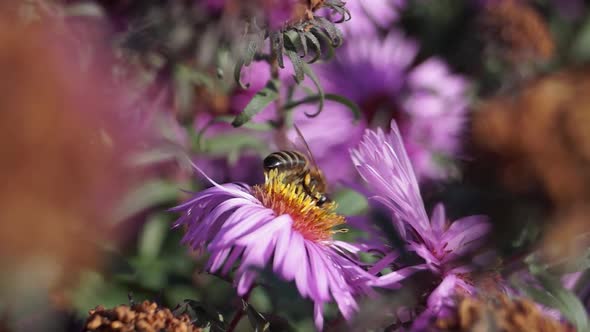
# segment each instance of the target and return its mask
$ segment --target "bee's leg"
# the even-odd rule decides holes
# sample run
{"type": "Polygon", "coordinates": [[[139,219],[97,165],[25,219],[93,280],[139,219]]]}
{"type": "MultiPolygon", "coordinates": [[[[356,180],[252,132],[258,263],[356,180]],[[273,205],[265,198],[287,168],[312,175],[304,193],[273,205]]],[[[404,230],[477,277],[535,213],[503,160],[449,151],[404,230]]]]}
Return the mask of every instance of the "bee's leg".
{"type": "Polygon", "coordinates": [[[312,185],[311,183],[312,179],[310,173],[306,174],[302,182],[302,186],[307,195],[319,202],[319,201],[321,198],[321,196],[319,197],[313,194],[312,189],[311,191],[312,185]]]}

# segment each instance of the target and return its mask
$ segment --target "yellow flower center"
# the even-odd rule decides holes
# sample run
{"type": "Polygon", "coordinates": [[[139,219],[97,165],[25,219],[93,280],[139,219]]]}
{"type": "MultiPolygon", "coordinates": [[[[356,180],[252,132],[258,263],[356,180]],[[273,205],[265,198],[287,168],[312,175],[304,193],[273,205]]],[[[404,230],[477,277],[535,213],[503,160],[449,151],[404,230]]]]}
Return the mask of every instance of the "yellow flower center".
{"type": "Polygon", "coordinates": [[[253,187],[253,193],[262,203],[266,207],[270,208],[278,215],[286,214],[290,215],[293,220],[293,229],[297,231],[309,240],[315,241],[319,241],[331,239],[333,234],[337,232],[331,228],[345,223],[345,218],[335,212],[336,206],[336,202],[328,202],[318,207],[317,201],[308,195],[301,184],[288,181],[286,174],[275,169],[266,173],[266,182],[262,185],[257,185],[253,187]]]}

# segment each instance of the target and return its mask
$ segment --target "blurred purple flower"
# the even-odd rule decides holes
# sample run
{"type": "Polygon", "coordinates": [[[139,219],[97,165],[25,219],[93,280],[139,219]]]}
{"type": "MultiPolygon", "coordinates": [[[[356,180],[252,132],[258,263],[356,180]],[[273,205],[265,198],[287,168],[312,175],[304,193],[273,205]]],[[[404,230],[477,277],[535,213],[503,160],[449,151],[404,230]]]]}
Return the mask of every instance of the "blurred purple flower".
{"type": "Polygon", "coordinates": [[[382,38],[375,34],[346,40],[334,60],[324,65],[319,65],[318,73],[327,91],[343,95],[359,104],[370,125],[386,125],[392,118],[398,121],[411,162],[419,179],[443,179],[452,175],[452,168],[446,160],[453,159],[460,151],[460,134],[463,128],[468,99],[466,95],[467,81],[458,75],[451,74],[447,66],[441,59],[432,58],[412,68],[419,47],[414,41],[406,39],[400,32],[390,31],[386,37],[382,38]]]}
{"type": "Polygon", "coordinates": [[[226,0],[202,0],[197,2],[204,2],[204,3],[207,7],[208,8],[212,10],[222,10],[224,7],[226,3],[226,0]]]}
{"type": "Polygon", "coordinates": [[[406,5],[406,0],[374,0],[368,1],[354,0],[347,2],[347,7],[351,14],[351,20],[343,24],[343,29],[347,36],[364,35],[371,33],[375,33],[378,28],[386,29],[399,18],[399,11],[403,9],[406,5]]]}
{"type": "MultiPolygon", "coordinates": [[[[301,131],[311,150],[315,159],[325,175],[329,184],[336,185],[348,180],[355,176],[355,171],[350,162],[348,151],[356,145],[361,137],[365,126],[364,122],[355,122],[352,112],[341,105],[327,100],[324,109],[316,118],[308,118],[304,112],[311,113],[315,112],[316,105],[308,106],[304,106],[294,110],[294,122],[301,131]]],[[[294,129],[290,128],[287,134],[288,138],[293,142],[297,143],[298,149],[304,151],[294,129]]]]}
{"type": "Polygon", "coordinates": [[[461,133],[464,127],[468,102],[466,94],[467,82],[463,77],[451,74],[446,64],[441,59],[431,58],[413,69],[408,76],[408,94],[403,102],[403,108],[412,118],[402,125],[403,136],[407,142],[406,147],[413,165],[417,171],[419,179],[423,178],[441,179],[451,175],[452,170],[441,163],[441,158],[449,158],[457,155],[460,151],[461,133]]]}
{"type": "MultiPolygon", "coordinates": [[[[363,179],[367,182],[375,194],[372,198],[381,203],[391,211],[394,226],[405,243],[407,251],[414,253],[424,260],[424,263],[402,267],[373,281],[371,285],[382,287],[399,287],[399,282],[417,271],[429,270],[439,281],[439,285],[428,297],[429,310],[438,310],[446,305],[450,297],[458,290],[471,295],[475,289],[463,275],[470,272],[470,266],[459,260],[467,254],[471,253],[480,246],[489,229],[486,216],[472,216],[463,218],[449,224],[445,214],[444,207],[440,204],[436,206],[429,221],[420,193],[417,181],[408,156],[404,149],[402,139],[396,123],[392,120],[390,134],[385,134],[380,128],[375,131],[367,130],[358,148],[351,152],[353,161],[363,179]]],[[[400,254],[391,251],[382,261],[377,263],[372,272],[378,272],[397,259],[400,254]]]]}
{"type": "Polygon", "coordinates": [[[317,328],[321,330],[323,323],[323,303],[335,301],[343,316],[348,320],[357,309],[356,295],[369,294],[370,289],[367,283],[375,278],[359,267],[351,256],[358,250],[354,246],[332,239],[333,226],[343,223],[344,218],[334,213],[335,205],[331,203],[319,207],[305,192],[302,187],[285,182],[284,174],[273,171],[268,173],[265,184],[252,187],[242,184],[218,184],[210,180],[214,186],[199,193],[173,210],[183,212],[175,227],[186,226],[186,234],[182,240],[196,250],[205,250],[211,255],[206,269],[212,273],[226,274],[238,263],[235,279],[238,295],[246,295],[253,286],[259,269],[270,266],[279,277],[287,281],[294,281],[301,295],[311,299],[315,304],[314,317],[317,328]]]}

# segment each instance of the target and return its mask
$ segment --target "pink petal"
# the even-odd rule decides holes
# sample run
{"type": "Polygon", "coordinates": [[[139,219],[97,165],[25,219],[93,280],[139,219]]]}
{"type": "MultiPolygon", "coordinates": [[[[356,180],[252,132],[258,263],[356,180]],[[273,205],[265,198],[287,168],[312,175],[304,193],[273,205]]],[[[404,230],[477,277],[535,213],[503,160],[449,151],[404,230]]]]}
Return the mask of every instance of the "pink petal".
{"type": "Polygon", "coordinates": [[[248,200],[252,202],[257,202],[256,198],[250,194],[240,189],[235,189],[235,187],[231,186],[224,186],[219,184],[206,175],[206,173],[204,172],[190,160],[190,162],[194,169],[198,171],[203,176],[211,183],[217,188],[226,192],[234,196],[241,197],[248,200]]]}
{"type": "Polygon", "coordinates": [[[247,234],[257,230],[260,226],[271,221],[270,217],[266,218],[263,217],[268,215],[268,211],[262,210],[250,216],[246,219],[244,219],[234,227],[233,227],[228,230],[224,230],[218,234],[216,238],[212,240],[209,246],[211,250],[217,247],[237,244],[236,239],[245,234],[247,234]]]}
{"type": "Polygon", "coordinates": [[[443,204],[439,203],[438,203],[433,210],[433,212],[431,218],[431,222],[432,228],[434,233],[437,238],[440,238],[445,230],[446,218],[445,209],[443,204]]]}
{"type": "Polygon", "coordinates": [[[275,233],[279,230],[285,228],[290,228],[292,223],[292,218],[288,215],[283,215],[269,220],[265,222],[259,222],[256,229],[249,233],[237,238],[234,243],[245,246],[250,245],[256,246],[258,243],[268,241],[275,238],[275,233]]]}
{"type": "Polygon", "coordinates": [[[430,224],[425,211],[417,180],[405,149],[396,123],[392,120],[390,134],[385,135],[381,129],[366,131],[358,149],[351,151],[351,157],[359,173],[376,193],[377,197],[408,225],[414,228],[425,238],[430,232],[430,224]]]}
{"type": "Polygon", "coordinates": [[[296,285],[301,295],[305,297],[309,295],[309,288],[307,275],[309,269],[307,249],[306,249],[302,235],[293,231],[291,241],[291,247],[290,249],[292,257],[292,261],[289,262],[290,268],[294,270],[295,274],[295,279],[296,285]]]}
{"type": "Polygon", "coordinates": [[[273,269],[276,273],[280,273],[287,281],[293,280],[294,276],[293,269],[288,269],[284,268],[288,258],[292,234],[292,229],[286,227],[279,230],[276,235],[277,236],[277,240],[274,257],[274,262],[273,269]]]}
{"type": "Polygon", "coordinates": [[[487,218],[482,216],[470,216],[458,220],[451,224],[450,228],[443,236],[443,242],[447,243],[446,249],[454,254],[454,255],[459,256],[472,250],[481,245],[481,240],[488,234],[491,227],[489,223],[487,223],[487,218]]]}
{"type": "Polygon", "coordinates": [[[317,249],[313,243],[306,241],[307,243],[306,247],[309,253],[309,259],[311,268],[309,275],[309,283],[312,289],[312,298],[315,301],[319,300],[327,302],[330,301],[330,297],[328,285],[328,277],[325,269],[330,267],[330,263],[324,260],[324,254],[321,250],[317,249]]]}
{"type": "Polygon", "coordinates": [[[223,268],[221,272],[222,275],[227,275],[232,267],[233,267],[238,258],[241,256],[244,250],[242,247],[233,247],[231,253],[227,259],[223,268]]]}
{"type": "Polygon", "coordinates": [[[254,281],[257,275],[257,271],[247,270],[242,273],[239,277],[237,288],[237,291],[238,295],[242,296],[248,293],[251,289],[254,281]]]}
{"type": "Polygon", "coordinates": [[[368,273],[372,274],[376,274],[378,273],[386,267],[387,267],[401,255],[396,251],[394,251],[389,253],[377,262],[373,264],[373,265],[368,271],[368,273]]]}
{"type": "Polygon", "coordinates": [[[276,238],[271,233],[263,239],[259,239],[256,243],[251,243],[250,245],[246,245],[242,243],[246,248],[243,257],[242,262],[242,266],[247,267],[253,266],[262,268],[266,265],[272,254],[274,250],[274,246],[276,242],[276,238]]]}
{"type": "Polygon", "coordinates": [[[324,320],[323,313],[323,303],[319,302],[315,302],[317,303],[314,303],[314,322],[316,327],[318,331],[322,331],[323,329],[324,320]]]}
{"type": "Polygon", "coordinates": [[[456,276],[451,274],[443,279],[439,286],[432,292],[428,299],[428,307],[436,311],[439,309],[449,301],[454,293],[458,280],[456,276]]]}
{"type": "Polygon", "coordinates": [[[393,289],[398,288],[402,285],[398,283],[403,280],[409,276],[419,271],[428,269],[428,267],[425,263],[420,265],[406,267],[383,276],[374,281],[370,282],[369,285],[374,286],[393,289]]]}
{"type": "Polygon", "coordinates": [[[211,265],[208,269],[211,273],[215,273],[222,266],[228,256],[230,252],[231,248],[227,248],[212,253],[212,255],[209,260],[208,265],[211,265]]]}

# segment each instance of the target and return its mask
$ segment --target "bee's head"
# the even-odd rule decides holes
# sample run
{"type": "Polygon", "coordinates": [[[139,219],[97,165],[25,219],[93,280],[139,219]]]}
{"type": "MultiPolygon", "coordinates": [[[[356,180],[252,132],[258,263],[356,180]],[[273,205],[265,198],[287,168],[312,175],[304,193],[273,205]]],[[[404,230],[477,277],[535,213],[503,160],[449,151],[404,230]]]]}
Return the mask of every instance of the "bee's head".
{"type": "Polygon", "coordinates": [[[328,202],[331,202],[331,198],[330,200],[326,195],[322,195],[318,198],[317,203],[317,205],[320,206],[328,202]]]}

